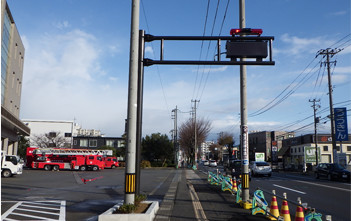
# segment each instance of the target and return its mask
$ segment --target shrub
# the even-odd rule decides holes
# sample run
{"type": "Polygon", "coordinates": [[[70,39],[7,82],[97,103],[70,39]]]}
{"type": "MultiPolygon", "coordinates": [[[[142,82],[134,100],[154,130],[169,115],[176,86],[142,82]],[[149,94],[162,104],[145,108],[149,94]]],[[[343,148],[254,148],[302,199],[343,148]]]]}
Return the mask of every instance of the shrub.
{"type": "Polygon", "coordinates": [[[133,213],[134,210],[135,212],[136,206],[137,205],[129,204],[124,204],[118,208],[118,212],[123,213],[133,213]]]}
{"type": "Polygon", "coordinates": [[[151,168],[151,164],[150,161],[143,160],[142,162],[141,160],[141,168],[151,168]]]}
{"type": "Polygon", "coordinates": [[[136,195],[135,198],[135,206],[138,206],[140,203],[141,202],[147,199],[147,196],[144,194],[138,194],[140,195],[136,195]]]}

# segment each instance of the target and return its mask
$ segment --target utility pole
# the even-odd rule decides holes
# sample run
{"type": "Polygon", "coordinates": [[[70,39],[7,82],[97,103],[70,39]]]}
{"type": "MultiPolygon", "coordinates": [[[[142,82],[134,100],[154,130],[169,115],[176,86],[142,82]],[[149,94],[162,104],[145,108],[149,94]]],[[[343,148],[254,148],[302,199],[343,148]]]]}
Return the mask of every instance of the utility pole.
{"type": "MultiPolygon", "coordinates": [[[[248,166],[249,162],[248,153],[248,137],[247,114],[247,92],[246,94],[247,87],[246,82],[247,84],[246,77],[246,65],[240,65],[240,104],[241,112],[240,110],[241,116],[241,149],[242,169],[242,200],[244,204],[248,203],[249,199],[249,170],[248,166]]],[[[240,29],[246,28],[245,9],[245,0],[239,0],[239,25],[240,29]]],[[[245,61],[245,58],[240,58],[240,61],[245,61]]],[[[244,205],[244,209],[246,206],[244,205]]]]}
{"type": "Polygon", "coordinates": [[[139,41],[139,18],[140,0],[132,0],[131,25],[130,50],[129,77],[128,96],[128,100],[127,131],[127,141],[126,158],[125,181],[125,190],[124,203],[128,205],[129,204],[134,204],[135,198],[135,185],[136,169],[135,171],[136,163],[136,147],[137,117],[138,89],[138,73],[139,59],[138,55],[139,41]]]}
{"type": "Polygon", "coordinates": [[[333,104],[333,99],[332,94],[333,90],[332,86],[331,77],[330,67],[330,63],[334,63],[335,66],[336,62],[337,61],[330,61],[330,57],[331,59],[335,54],[339,53],[342,49],[334,49],[328,48],[326,49],[322,49],[319,51],[317,53],[316,57],[320,55],[323,55],[323,57],[326,57],[326,62],[322,62],[326,65],[327,65],[328,74],[328,78],[329,98],[330,113],[331,127],[331,133],[333,150],[332,155],[333,155],[332,160],[334,163],[334,152],[336,152],[337,148],[336,148],[335,129],[334,115],[333,104]]]}
{"type": "Polygon", "coordinates": [[[177,135],[178,137],[177,132],[177,114],[178,110],[176,105],[176,108],[171,111],[175,114],[172,115],[172,119],[174,119],[174,125],[173,140],[175,155],[175,167],[178,168],[178,146],[177,135]]]}
{"type": "Polygon", "coordinates": [[[319,123],[319,117],[316,117],[316,112],[319,107],[320,109],[320,105],[316,104],[316,102],[320,102],[320,99],[316,100],[316,99],[311,100],[310,98],[309,102],[313,102],[313,105],[310,107],[313,107],[314,113],[314,125],[315,141],[314,139],[315,143],[315,147],[316,161],[316,167],[318,164],[318,145],[317,128],[317,123],[319,123]]]}
{"type": "Polygon", "coordinates": [[[194,102],[194,134],[195,132],[194,137],[194,162],[193,167],[194,169],[197,168],[197,126],[196,117],[197,103],[201,101],[199,100],[194,99],[196,100],[191,100],[191,102],[194,102]]]}

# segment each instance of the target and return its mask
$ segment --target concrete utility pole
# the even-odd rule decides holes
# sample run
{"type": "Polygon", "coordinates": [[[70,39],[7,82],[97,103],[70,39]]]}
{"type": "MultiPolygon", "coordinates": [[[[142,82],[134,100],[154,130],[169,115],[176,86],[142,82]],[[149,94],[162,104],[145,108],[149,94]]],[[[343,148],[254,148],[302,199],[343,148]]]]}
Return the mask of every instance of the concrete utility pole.
{"type": "Polygon", "coordinates": [[[196,117],[197,103],[201,101],[199,100],[192,100],[190,101],[195,103],[194,106],[194,134],[195,132],[194,137],[194,162],[193,167],[197,168],[197,126],[196,117]]]}
{"type": "Polygon", "coordinates": [[[125,191],[124,204],[134,204],[135,196],[135,181],[136,149],[136,134],[137,130],[136,125],[137,121],[138,83],[138,67],[139,65],[138,60],[139,38],[139,16],[140,0],[132,0],[131,25],[130,52],[129,77],[128,101],[127,132],[127,141],[126,158],[125,181],[125,191]]]}
{"type": "Polygon", "coordinates": [[[340,52],[343,49],[334,49],[326,48],[328,49],[323,49],[318,52],[317,55],[324,55],[322,56],[326,57],[326,62],[323,63],[326,65],[327,65],[328,74],[328,78],[329,98],[330,113],[331,127],[331,133],[333,150],[332,155],[333,155],[332,160],[333,163],[334,161],[334,151],[338,150],[337,149],[336,147],[335,130],[334,113],[333,104],[333,100],[332,93],[333,91],[331,79],[330,64],[330,63],[334,63],[335,66],[336,62],[336,61],[331,62],[330,59],[332,57],[336,54],[340,52]]]}
{"type": "Polygon", "coordinates": [[[175,156],[175,167],[178,168],[178,146],[177,135],[178,137],[177,132],[177,114],[178,110],[176,105],[176,108],[171,111],[175,114],[173,116],[172,114],[172,119],[174,119],[174,127],[173,140],[175,156]]]}
{"type": "MultiPolygon", "coordinates": [[[[242,163],[242,200],[244,204],[249,202],[249,170],[248,166],[249,162],[248,151],[248,137],[247,114],[247,96],[246,89],[247,91],[246,78],[246,65],[240,65],[240,105],[241,109],[240,114],[241,112],[241,149],[242,157],[241,155],[242,163]]],[[[240,29],[246,28],[245,11],[245,0],[239,0],[239,21],[240,29]]],[[[245,61],[245,58],[241,58],[240,61],[245,61]]]]}
{"type": "Polygon", "coordinates": [[[314,124],[315,140],[315,146],[316,162],[316,167],[318,164],[318,145],[317,128],[317,123],[319,123],[319,118],[316,117],[316,112],[319,107],[320,109],[320,105],[316,104],[316,102],[320,102],[320,99],[316,100],[316,99],[311,100],[310,98],[309,102],[313,102],[313,105],[310,107],[313,107],[314,113],[314,124]]]}

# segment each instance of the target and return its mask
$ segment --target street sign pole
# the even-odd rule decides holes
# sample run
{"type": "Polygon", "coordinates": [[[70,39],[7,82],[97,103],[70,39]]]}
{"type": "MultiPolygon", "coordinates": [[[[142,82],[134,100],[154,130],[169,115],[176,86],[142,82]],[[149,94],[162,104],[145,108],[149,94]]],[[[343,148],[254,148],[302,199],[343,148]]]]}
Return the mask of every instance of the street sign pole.
{"type": "MultiPolygon", "coordinates": [[[[246,82],[247,84],[246,77],[246,65],[240,65],[240,90],[241,122],[241,133],[242,163],[242,201],[247,204],[249,200],[249,170],[248,166],[249,162],[248,151],[248,137],[247,114],[247,92],[246,94],[247,87],[246,82]]],[[[239,21],[240,29],[244,29],[246,25],[245,18],[245,0],[239,0],[239,21]]],[[[245,58],[241,58],[240,61],[245,61],[245,58]]],[[[245,204],[244,207],[245,209],[245,204]]]]}

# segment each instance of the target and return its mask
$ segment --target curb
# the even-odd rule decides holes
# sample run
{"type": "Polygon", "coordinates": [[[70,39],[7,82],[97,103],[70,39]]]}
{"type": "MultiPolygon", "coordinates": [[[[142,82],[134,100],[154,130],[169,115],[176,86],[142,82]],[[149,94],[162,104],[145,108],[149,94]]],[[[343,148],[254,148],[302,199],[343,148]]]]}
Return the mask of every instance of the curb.
{"type": "Polygon", "coordinates": [[[136,213],[128,214],[113,214],[113,212],[117,210],[122,204],[123,206],[123,201],[117,204],[102,214],[98,216],[98,221],[147,221],[151,221],[155,218],[155,214],[156,214],[159,208],[159,204],[158,201],[142,201],[146,203],[151,203],[150,207],[148,209],[145,213],[141,214],[134,214],[136,213]]]}

